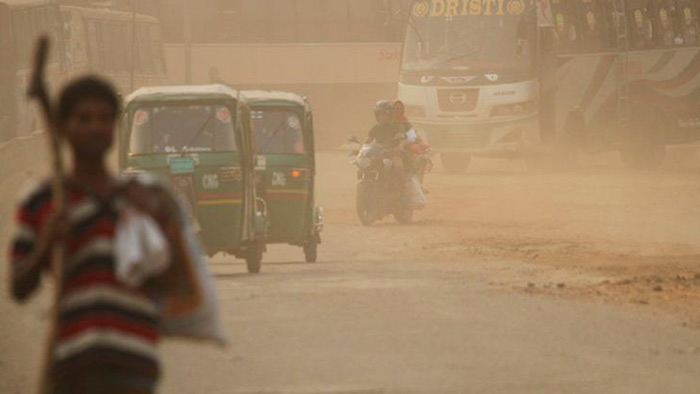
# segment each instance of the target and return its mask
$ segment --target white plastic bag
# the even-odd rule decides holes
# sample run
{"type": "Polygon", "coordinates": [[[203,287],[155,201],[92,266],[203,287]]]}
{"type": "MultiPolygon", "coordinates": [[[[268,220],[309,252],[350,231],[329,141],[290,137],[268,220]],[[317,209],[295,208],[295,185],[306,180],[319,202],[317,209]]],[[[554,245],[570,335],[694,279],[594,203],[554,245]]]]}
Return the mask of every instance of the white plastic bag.
{"type": "MultiPolygon", "coordinates": [[[[183,250],[176,256],[169,255],[168,285],[160,301],[161,305],[162,317],[161,329],[164,336],[215,342],[219,345],[225,345],[226,339],[221,326],[219,315],[218,298],[214,281],[202,253],[198,239],[193,228],[191,215],[187,214],[181,201],[168,192],[178,205],[179,215],[183,220],[180,233],[182,238],[181,242],[183,250]]],[[[170,189],[155,178],[146,174],[139,174],[135,179],[143,185],[167,191],[170,189]]],[[[173,249],[168,244],[168,253],[173,249]]]]}
{"type": "Polygon", "coordinates": [[[407,183],[407,188],[409,192],[411,200],[410,201],[414,209],[419,210],[423,209],[427,203],[427,199],[424,192],[418,175],[414,174],[408,178],[407,183]]]}
{"type": "Polygon", "coordinates": [[[406,138],[409,143],[415,143],[418,139],[418,135],[416,131],[413,128],[406,132],[406,138]]]}
{"type": "Polygon", "coordinates": [[[115,238],[116,272],[117,279],[128,286],[137,287],[142,285],[146,280],[162,273],[167,269],[170,261],[170,249],[167,241],[158,226],[151,217],[143,214],[131,208],[127,208],[122,214],[117,225],[115,238]]]}
{"type": "Polygon", "coordinates": [[[165,301],[163,321],[163,334],[167,336],[207,341],[211,341],[222,346],[227,342],[220,323],[219,314],[218,297],[214,281],[204,258],[196,235],[189,219],[186,215],[181,215],[186,218],[182,228],[183,244],[187,253],[183,257],[184,261],[177,262],[184,270],[180,276],[182,285],[176,288],[165,301]]]}

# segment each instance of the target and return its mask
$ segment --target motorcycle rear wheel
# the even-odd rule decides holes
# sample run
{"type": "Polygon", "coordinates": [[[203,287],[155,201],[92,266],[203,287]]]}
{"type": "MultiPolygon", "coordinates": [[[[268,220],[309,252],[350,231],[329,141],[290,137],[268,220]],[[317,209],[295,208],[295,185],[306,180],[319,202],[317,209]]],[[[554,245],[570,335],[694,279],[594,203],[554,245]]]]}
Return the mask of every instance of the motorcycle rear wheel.
{"type": "Polygon", "coordinates": [[[361,182],[357,184],[356,191],[356,208],[358,217],[361,223],[365,226],[371,226],[377,220],[374,211],[374,207],[372,204],[372,185],[365,182],[361,182]]]}

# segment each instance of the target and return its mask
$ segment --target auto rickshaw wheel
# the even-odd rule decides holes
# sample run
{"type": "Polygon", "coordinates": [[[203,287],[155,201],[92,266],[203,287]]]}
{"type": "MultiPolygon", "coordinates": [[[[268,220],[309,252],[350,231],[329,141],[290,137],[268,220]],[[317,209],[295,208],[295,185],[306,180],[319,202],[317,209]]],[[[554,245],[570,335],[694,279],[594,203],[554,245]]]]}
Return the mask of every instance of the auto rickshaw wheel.
{"type": "Polygon", "coordinates": [[[252,243],[251,243],[247,251],[246,257],[246,261],[247,269],[250,274],[258,274],[261,270],[261,265],[265,248],[265,245],[261,242],[257,241],[252,243]]]}
{"type": "Polygon", "coordinates": [[[310,241],[303,247],[305,257],[305,261],[308,263],[316,263],[318,258],[318,242],[314,239],[310,241]]]}

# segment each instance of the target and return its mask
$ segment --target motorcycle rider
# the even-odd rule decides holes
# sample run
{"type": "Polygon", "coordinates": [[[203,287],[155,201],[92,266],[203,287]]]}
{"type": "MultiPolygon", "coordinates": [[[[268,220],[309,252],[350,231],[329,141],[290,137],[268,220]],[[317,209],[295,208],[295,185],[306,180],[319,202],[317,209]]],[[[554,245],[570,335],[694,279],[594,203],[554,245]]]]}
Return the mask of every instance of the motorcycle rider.
{"type": "Polygon", "coordinates": [[[368,144],[376,142],[388,148],[396,148],[400,145],[401,129],[393,120],[393,105],[391,101],[387,100],[381,100],[376,103],[374,109],[375,118],[377,122],[369,132],[368,137],[365,143],[368,144]]]}
{"type": "MultiPolygon", "coordinates": [[[[388,150],[397,153],[390,156],[391,168],[394,173],[394,177],[399,185],[403,185],[405,177],[403,160],[399,150],[404,134],[400,125],[393,121],[394,119],[393,102],[386,100],[381,100],[376,103],[374,109],[375,118],[377,122],[371,129],[365,142],[367,144],[375,143],[379,144],[388,150]]],[[[403,187],[400,186],[397,188],[403,192],[403,187]]]]}

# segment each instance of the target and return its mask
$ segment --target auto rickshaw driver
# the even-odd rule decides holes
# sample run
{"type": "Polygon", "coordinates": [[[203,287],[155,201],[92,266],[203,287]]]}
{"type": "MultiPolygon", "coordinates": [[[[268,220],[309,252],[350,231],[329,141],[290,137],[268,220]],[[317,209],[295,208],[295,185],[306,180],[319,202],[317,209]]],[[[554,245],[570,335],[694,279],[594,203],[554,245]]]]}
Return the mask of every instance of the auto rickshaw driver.
{"type": "Polygon", "coordinates": [[[257,149],[259,153],[266,154],[271,154],[290,153],[301,154],[305,153],[301,122],[297,114],[291,113],[279,113],[275,114],[269,113],[265,116],[261,113],[254,112],[251,117],[252,122],[258,144],[257,149]]]}

